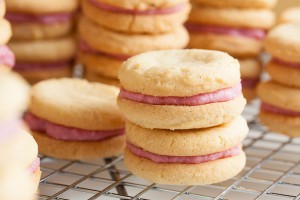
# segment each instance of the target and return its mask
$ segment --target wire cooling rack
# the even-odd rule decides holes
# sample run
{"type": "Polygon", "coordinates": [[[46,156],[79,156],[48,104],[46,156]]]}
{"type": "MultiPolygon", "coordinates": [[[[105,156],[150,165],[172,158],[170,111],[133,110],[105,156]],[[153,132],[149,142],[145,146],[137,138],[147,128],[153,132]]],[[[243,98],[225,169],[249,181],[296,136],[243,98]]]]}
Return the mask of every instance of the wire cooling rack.
{"type": "Polygon", "coordinates": [[[258,102],[254,102],[247,106],[243,115],[247,120],[250,128],[250,132],[247,138],[244,142],[244,149],[247,155],[247,164],[243,171],[235,177],[225,182],[206,186],[169,186],[151,183],[141,179],[131,174],[124,165],[122,156],[113,158],[88,161],[76,161],[60,160],[47,157],[41,155],[41,168],[43,172],[39,190],[39,199],[44,200],[48,199],[93,200],[123,200],[127,199],[158,200],[164,200],[179,199],[183,200],[216,199],[226,199],[249,200],[255,199],[266,200],[286,200],[291,199],[300,200],[300,139],[292,139],[269,131],[259,123],[256,117],[258,108],[258,102]]]}

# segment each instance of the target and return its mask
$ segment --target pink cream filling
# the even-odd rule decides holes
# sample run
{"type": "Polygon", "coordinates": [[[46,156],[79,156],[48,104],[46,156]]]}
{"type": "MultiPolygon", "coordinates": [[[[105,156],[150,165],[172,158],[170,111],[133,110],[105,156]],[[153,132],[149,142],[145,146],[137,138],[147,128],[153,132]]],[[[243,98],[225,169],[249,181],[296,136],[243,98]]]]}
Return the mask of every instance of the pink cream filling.
{"type": "Polygon", "coordinates": [[[40,159],[41,158],[37,157],[30,167],[27,169],[30,174],[31,174],[35,173],[38,169],[40,165],[40,159]]]}
{"type": "Polygon", "coordinates": [[[299,117],[300,116],[300,112],[299,111],[295,111],[289,110],[275,106],[264,102],[262,102],[261,106],[261,110],[264,111],[273,113],[283,115],[291,116],[295,117],[299,117]]]}
{"type": "Polygon", "coordinates": [[[124,61],[125,60],[126,60],[132,56],[127,55],[117,54],[108,53],[99,51],[92,48],[85,42],[84,41],[80,41],[79,46],[80,50],[85,53],[98,55],[102,55],[112,58],[124,61]]]}
{"type": "Polygon", "coordinates": [[[273,57],[271,61],[273,63],[286,66],[289,67],[296,68],[300,68],[300,63],[292,62],[290,62],[284,61],[278,58],[273,57]]]}
{"type": "Polygon", "coordinates": [[[249,79],[245,78],[247,79],[242,79],[242,87],[245,88],[252,88],[256,87],[257,83],[258,85],[259,79],[251,79],[247,78],[249,79]]]}
{"type": "Polygon", "coordinates": [[[1,46],[0,47],[0,65],[4,65],[11,68],[15,65],[15,57],[13,52],[5,45],[1,46]]]}
{"type": "Polygon", "coordinates": [[[123,88],[120,90],[119,97],[125,99],[140,103],[143,103],[153,105],[173,105],[194,106],[203,105],[212,103],[223,102],[229,101],[234,99],[241,94],[242,90],[241,82],[233,87],[227,88],[220,90],[214,92],[201,94],[189,97],[180,97],[170,96],[162,97],[146,95],[140,93],[130,92],[126,90],[123,88]]]}
{"type": "Polygon", "coordinates": [[[190,32],[209,33],[224,35],[228,35],[236,37],[247,37],[259,40],[263,40],[264,39],[266,35],[266,31],[262,29],[253,29],[241,28],[227,27],[217,26],[201,25],[188,23],[187,22],[186,27],[190,32]]]}
{"type": "Polygon", "coordinates": [[[24,13],[18,13],[8,12],[7,14],[6,12],[5,18],[9,20],[10,22],[15,23],[37,23],[44,24],[63,23],[71,20],[74,14],[72,13],[57,13],[41,15],[35,15],[24,13]]]}
{"type": "Polygon", "coordinates": [[[146,151],[141,148],[134,145],[128,142],[127,143],[127,148],[135,155],[139,157],[145,158],[157,163],[171,163],[192,164],[198,164],[216,160],[224,158],[236,156],[240,154],[239,144],[231,149],[221,152],[206,155],[196,156],[172,156],[160,155],[156,154],[146,151]]]}
{"type": "Polygon", "coordinates": [[[181,11],[185,8],[186,4],[179,4],[175,6],[167,8],[163,8],[159,9],[155,8],[147,10],[142,10],[144,11],[138,10],[134,10],[126,9],[119,7],[117,7],[113,5],[107,4],[98,0],[89,0],[89,2],[99,9],[107,11],[121,14],[136,15],[164,15],[176,13],[181,11]]]}
{"type": "Polygon", "coordinates": [[[36,116],[29,112],[27,112],[24,118],[31,130],[36,131],[43,132],[47,134],[49,136],[55,139],[67,141],[97,141],[105,139],[124,134],[124,129],[110,130],[106,130],[92,131],[75,128],[71,127],[67,127],[62,125],[55,124],[48,121],[40,118],[36,116]]]}
{"type": "Polygon", "coordinates": [[[74,61],[70,60],[64,60],[66,61],[62,61],[50,63],[27,63],[17,62],[14,69],[17,71],[26,71],[43,70],[56,69],[69,67],[72,63],[74,61]]]}

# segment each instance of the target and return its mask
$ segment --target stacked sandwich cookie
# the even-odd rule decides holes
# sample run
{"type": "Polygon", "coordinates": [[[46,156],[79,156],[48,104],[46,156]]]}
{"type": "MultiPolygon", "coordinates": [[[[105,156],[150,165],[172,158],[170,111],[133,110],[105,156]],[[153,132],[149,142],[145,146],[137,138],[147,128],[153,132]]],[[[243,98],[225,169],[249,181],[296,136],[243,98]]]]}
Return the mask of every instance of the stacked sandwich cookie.
{"type": "Polygon", "coordinates": [[[119,85],[117,78],[119,69],[123,61],[134,55],[144,52],[153,50],[174,49],[180,49],[186,47],[189,38],[188,34],[183,25],[187,18],[190,10],[189,0],[183,0],[173,1],[169,0],[165,1],[147,1],[123,0],[116,2],[109,0],[82,0],[82,7],[83,15],[79,23],[79,32],[81,40],[80,42],[79,59],[85,67],[85,77],[89,80],[103,82],[115,85],[119,85]]]}
{"type": "Polygon", "coordinates": [[[30,106],[25,116],[25,120],[30,128],[33,136],[37,141],[40,146],[40,152],[46,155],[58,158],[69,159],[89,159],[113,156],[121,154],[125,145],[124,126],[124,122],[116,104],[116,100],[118,93],[117,87],[96,83],[92,84],[84,80],[63,78],[61,79],[52,79],[43,81],[34,86],[32,90],[32,96],[30,106]]]}
{"type": "Polygon", "coordinates": [[[126,125],[126,132],[127,146],[125,152],[125,163],[132,173],[155,183],[187,185],[209,184],[224,181],[231,178],[240,172],[245,164],[245,157],[241,143],[246,136],[248,131],[247,123],[240,115],[246,103],[241,90],[239,63],[226,53],[206,50],[166,50],[144,53],[133,57],[124,62],[119,73],[120,82],[122,87],[118,99],[118,105],[127,120],[126,125]]]}
{"type": "Polygon", "coordinates": [[[72,34],[74,22],[74,17],[78,7],[78,0],[64,0],[66,1],[52,0],[41,1],[31,0],[26,1],[18,0],[11,0],[6,2],[8,11],[6,17],[12,24],[13,39],[9,44],[16,56],[16,65],[15,70],[25,77],[29,82],[34,83],[46,79],[54,77],[62,77],[71,75],[72,67],[76,51],[76,43],[72,34]]]}
{"type": "Polygon", "coordinates": [[[195,48],[217,50],[223,51],[240,60],[241,64],[241,68],[250,68],[248,69],[242,69],[241,71],[243,90],[244,94],[248,101],[251,101],[255,96],[255,87],[258,82],[260,76],[257,72],[261,70],[261,64],[259,60],[259,55],[262,49],[262,42],[265,37],[267,30],[272,27],[275,21],[275,15],[270,9],[274,6],[277,0],[249,0],[245,1],[235,0],[192,0],[192,6],[193,6],[189,20],[186,26],[188,29],[190,34],[190,38],[189,48],[195,48]]]}
{"type": "Polygon", "coordinates": [[[260,116],[261,121],[271,129],[271,130],[295,137],[300,137],[300,55],[300,37],[299,39],[300,31],[300,24],[282,24],[271,30],[266,39],[264,45],[266,50],[272,57],[271,61],[267,64],[266,68],[271,77],[272,80],[264,83],[261,83],[258,88],[258,94],[262,101],[260,116]]]}

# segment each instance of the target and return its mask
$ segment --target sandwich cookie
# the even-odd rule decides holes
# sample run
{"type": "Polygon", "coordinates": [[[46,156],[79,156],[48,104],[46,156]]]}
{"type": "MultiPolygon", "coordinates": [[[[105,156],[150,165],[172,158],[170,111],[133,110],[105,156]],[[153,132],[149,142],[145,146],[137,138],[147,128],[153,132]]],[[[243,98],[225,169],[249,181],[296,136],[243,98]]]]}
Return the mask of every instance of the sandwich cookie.
{"type": "Polygon", "coordinates": [[[262,123],[269,127],[273,131],[285,134],[289,136],[296,137],[300,137],[300,89],[285,86],[277,83],[273,81],[262,83],[259,84],[257,92],[262,101],[260,116],[262,123]]]}
{"type": "Polygon", "coordinates": [[[32,134],[40,146],[40,152],[46,155],[58,158],[67,159],[89,159],[119,155],[122,152],[125,145],[124,126],[124,122],[116,104],[117,95],[119,90],[115,87],[97,83],[89,83],[84,80],[63,78],[65,79],[54,79],[43,81],[34,86],[32,92],[32,97],[29,109],[25,116],[25,120],[31,129],[32,134]]]}
{"type": "Polygon", "coordinates": [[[300,23],[300,7],[293,7],[291,8],[290,8],[286,10],[279,16],[278,23],[286,23],[293,22],[300,23]]]}
{"type": "Polygon", "coordinates": [[[201,50],[163,50],[161,51],[148,52],[132,57],[123,63],[119,73],[119,79],[122,87],[118,99],[118,104],[121,111],[129,121],[146,128],[173,129],[188,129],[210,127],[222,124],[232,120],[241,113],[246,103],[242,93],[239,65],[238,61],[227,54],[219,51],[201,50]]]}
{"type": "Polygon", "coordinates": [[[249,57],[258,55],[262,48],[262,40],[265,38],[266,32],[275,22],[275,16],[272,11],[263,9],[249,9],[227,8],[223,8],[205,7],[194,4],[189,20],[186,26],[190,33],[191,39],[189,45],[190,48],[197,48],[217,50],[226,52],[235,57],[249,57]]]}
{"type": "Polygon", "coordinates": [[[270,31],[264,43],[265,50],[272,56],[272,60],[267,64],[266,68],[269,74],[271,75],[272,79],[282,84],[294,87],[300,87],[300,36],[299,38],[300,32],[300,25],[294,24],[283,24],[276,27],[270,31]]]}
{"type": "Polygon", "coordinates": [[[260,61],[256,58],[250,58],[246,59],[239,59],[240,64],[241,68],[242,88],[243,94],[247,100],[248,103],[255,99],[256,97],[256,87],[259,82],[260,78],[260,75],[262,71],[262,65],[260,61]]]}
{"type": "Polygon", "coordinates": [[[236,0],[221,0],[223,1],[215,0],[193,0],[195,3],[206,6],[218,7],[222,8],[227,7],[246,8],[268,9],[274,7],[277,2],[277,0],[242,0],[244,1],[236,0]]]}
{"type": "Polygon", "coordinates": [[[185,47],[188,43],[189,37],[187,32],[183,26],[178,26],[177,29],[172,32],[158,35],[136,34],[130,34],[115,32],[100,26],[87,19],[86,17],[82,17],[79,24],[79,31],[82,41],[81,41],[79,57],[81,58],[81,61],[89,71],[93,71],[105,77],[116,79],[121,63],[132,56],[143,52],[155,50],[170,49],[180,49],[185,47]]]}
{"type": "Polygon", "coordinates": [[[46,79],[60,77],[71,76],[71,72],[73,64],[73,60],[75,56],[76,52],[76,42],[72,36],[71,36],[61,38],[45,40],[27,41],[13,41],[9,43],[9,46],[15,54],[16,58],[16,64],[14,69],[26,78],[29,82],[34,83],[46,79]]]}
{"type": "Polygon", "coordinates": [[[213,128],[170,131],[172,130],[146,129],[128,122],[126,125],[126,133],[127,145],[124,158],[126,166],[134,174],[155,183],[164,184],[189,185],[199,185],[210,184],[224,181],[231,178],[240,172],[245,165],[245,155],[241,147],[241,143],[248,133],[248,129],[246,121],[240,115],[230,122],[213,128]]]}
{"type": "Polygon", "coordinates": [[[43,39],[64,36],[69,33],[70,33],[73,27],[75,14],[77,10],[79,5],[78,1],[71,0],[67,0],[63,2],[57,1],[58,0],[53,1],[49,0],[45,1],[30,0],[26,1],[11,0],[13,1],[7,1],[7,12],[5,17],[12,23],[13,39],[22,40],[26,40],[43,39]],[[57,3],[57,5],[53,4],[57,3]]]}
{"type": "Polygon", "coordinates": [[[118,2],[109,0],[82,0],[82,10],[84,15],[99,25],[115,31],[118,31],[130,33],[144,33],[159,34],[173,31],[187,20],[190,9],[190,5],[188,0],[178,0],[174,1],[170,0],[164,1],[147,1],[123,0],[118,2]]]}

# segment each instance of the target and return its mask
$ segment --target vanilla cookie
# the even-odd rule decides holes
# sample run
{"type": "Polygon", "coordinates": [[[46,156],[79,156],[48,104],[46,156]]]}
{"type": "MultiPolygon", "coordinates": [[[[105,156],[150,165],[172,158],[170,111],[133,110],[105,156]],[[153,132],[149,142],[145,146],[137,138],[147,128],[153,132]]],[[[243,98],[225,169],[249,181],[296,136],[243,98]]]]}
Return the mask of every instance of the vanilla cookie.
{"type": "Polygon", "coordinates": [[[278,84],[273,81],[269,81],[264,83],[259,84],[257,92],[262,101],[260,116],[261,121],[266,125],[272,130],[291,136],[296,137],[300,136],[300,91],[299,89],[278,84]]]}
{"type": "Polygon", "coordinates": [[[11,26],[9,22],[5,19],[0,19],[0,28],[1,32],[0,37],[0,45],[3,45],[7,43],[11,37],[12,35],[11,26]]]}
{"type": "Polygon", "coordinates": [[[40,150],[47,155],[61,158],[72,159],[78,159],[113,156],[122,152],[124,145],[124,134],[124,121],[116,105],[116,101],[118,89],[115,87],[97,83],[89,83],[85,80],[73,79],[63,79],[54,79],[41,82],[33,87],[31,102],[24,120],[28,123],[33,135],[39,144],[45,147],[40,150]],[[64,150],[60,149],[64,146],[64,150]]]}
{"type": "Polygon", "coordinates": [[[118,100],[118,104],[121,110],[127,119],[132,122],[146,128],[177,129],[182,129],[201,128],[214,126],[225,123],[230,121],[240,114],[244,107],[245,103],[241,90],[239,63],[226,53],[216,51],[200,50],[167,50],[163,51],[155,51],[141,54],[133,57],[124,62],[119,73],[119,77],[122,88],[118,100]]]}
{"type": "Polygon", "coordinates": [[[5,14],[6,10],[6,8],[5,1],[3,0],[0,2],[0,18],[3,18],[5,14]]]}
{"type": "Polygon", "coordinates": [[[278,19],[278,23],[284,23],[293,22],[300,23],[300,7],[293,7],[291,8],[290,8],[282,12],[278,19]]]}
{"type": "Polygon", "coordinates": [[[110,85],[118,87],[120,87],[120,83],[118,79],[104,77],[92,71],[90,71],[86,69],[84,74],[84,78],[91,82],[97,82],[110,85]]]}

